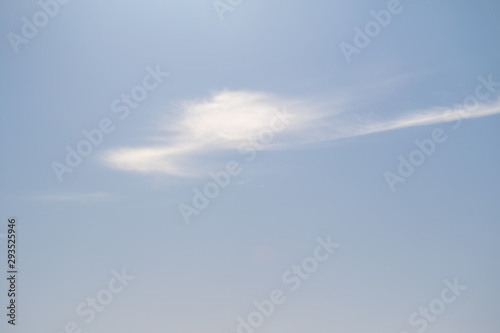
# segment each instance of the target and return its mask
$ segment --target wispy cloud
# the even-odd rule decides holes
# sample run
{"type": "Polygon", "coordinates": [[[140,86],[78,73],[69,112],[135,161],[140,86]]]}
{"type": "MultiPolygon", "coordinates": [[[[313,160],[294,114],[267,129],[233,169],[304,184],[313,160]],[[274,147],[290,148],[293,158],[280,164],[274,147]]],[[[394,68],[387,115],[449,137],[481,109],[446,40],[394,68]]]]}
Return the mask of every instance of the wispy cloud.
{"type": "Polygon", "coordinates": [[[316,136],[308,140],[308,142],[322,141],[326,141],[370,134],[418,126],[422,126],[443,123],[453,121],[459,119],[468,119],[477,118],[494,115],[500,113],[500,99],[494,103],[478,105],[474,110],[468,110],[463,107],[437,107],[426,110],[415,111],[393,119],[376,119],[373,117],[368,118],[355,117],[349,120],[332,117],[328,119],[323,119],[316,130],[316,136]]]}
{"type": "MultiPolygon", "coordinates": [[[[143,147],[135,148],[122,148],[106,152],[103,157],[104,164],[119,169],[140,172],[153,172],[164,173],[182,176],[194,176],[199,174],[200,168],[196,167],[193,162],[215,152],[219,152],[237,149],[239,144],[257,134],[263,129],[268,127],[271,120],[283,111],[286,106],[293,105],[293,121],[286,128],[286,133],[295,133],[307,129],[321,117],[317,112],[308,112],[301,101],[281,98],[270,94],[244,91],[225,91],[213,94],[209,99],[198,101],[189,101],[181,105],[182,112],[179,116],[167,118],[160,129],[162,135],[155,139],[156,143],[143,147]]],[[[281,144],[277,139],[268,149],[281,144]]]]}
{"type": "Polygon", "coordinates": [[[113,196],[111,194],[103,192],[92,192],[90,193],[73,193],[51,194],[47,194],[35,196],[34,195],[33,199],[41,201],[45,201],[58,202],[56,201],[65,202],[107,202],[113,200],[113,196]]]}
{"type": "Polygon", "coordinates": [[[263,129],[269,127],[270,120],[286,106],[294,117],[290,124],[267,149],[289,149],[313,143],[358,136],[410,127],[437,124],[459,118],[476,118],[500,113],[500,100],[494,103],[480,105],[472,111],[465,112],[459,108],[436,107],[407,113],[396,118],[386,119],[378,119],[373,115],[367,116],[351,115],[349,105],[358,101],[343,101],[334,106],[321,105],[308,101],[294,100],[265,93],[245,91],[224,91],[212,94],[207,100],[190,101],[180,104],[181,111],[177,116],[166,119],[159,129],[160,135],[148,145],[139,147],[124,147],[105,152],[101,160],[108,166],[120,170],[148,173],[161,173],[179,176],[198,176],[204,173],[204,169],[212,155],[229,150],[236,150],[239,144],[258,134],[263,129]]]}

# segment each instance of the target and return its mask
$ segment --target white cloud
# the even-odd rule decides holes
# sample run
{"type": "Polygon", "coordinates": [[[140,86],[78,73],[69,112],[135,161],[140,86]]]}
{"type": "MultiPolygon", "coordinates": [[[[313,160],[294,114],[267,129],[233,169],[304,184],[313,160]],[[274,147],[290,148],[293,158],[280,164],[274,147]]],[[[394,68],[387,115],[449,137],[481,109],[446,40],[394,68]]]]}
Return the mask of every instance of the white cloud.
{"type": "Polygon", "coordinates": [[[500,113],[500,99],[496,103],[480,105],[473,110],[469,110],[462,107],[458,108],[452,108],[438,107],[427,110],[416,111],[394,119],[383,120],[365,119],[357,119],[353,121],[341,121],[334,119],[322,122],[322,129],[328,129],[314,139],[308,141],[324,141],[364,135],[411,127],[429,125],[453,121],[460,119],[468,119],[488,116],[500,113]]]}
{"type": "MultiPolygon", "coordinates": [[[[190,101],[181,105],[183,112],[176,118],[168,118],[161,130],[165,133],[159,144],[137,148],[122,148],[104,153],[103,160],[108,166],[124,170],[140,172],[153,172],[164,173],[182,176],[194,176],[200,174],[200,168],[195,166],[193,162],[212,153],[228,150],[236,150],[239,144],[257,134],[263,129],[269,127],[270,121],[283,111],[286,105],[294,104],[293,120],[286,128],[286,132],[297,132],[309,126],[315,119],[314,113],[309,113],[302,107],[300,102],[287,100],[265,93],[241,91],[230,91],[226,90],[212,95],[210,99],[199,101],[190,101]]],[[[279,141],[275,140],[268,148],[279,145],[279,141]]]]}
{"type": "Polygon", "coordinates": [[[351,115],[345,111],[349,109],[349,101],[336,105],[334,110],[324,111],[328,107],[315,105],[310,102],[294,101],[269,94],[257,92],[225,90],[214,94],[206,100],[185,102],[181,106],[182,112],[174,118],[169,118],[160,128],[161,132],[160,141],[143,147],[121,148],[106,152],[103,157],[103,162],[110,167],[127,171],[150,173],[161,173],[180,176],[203,176],[209,167],[210,156],[228,150],[235,151],[239,144],[258,134],[262,130],[269,127],[269,121],[287,106],[294,117],[284,131],[279,133],[266,149],[291,149],[304,144],[345,138],[417,126],[436,124],[459,118],[474,118],[500,113],[500,101],[489,105],[481,105],[473,111],[466,112],[462,109],[436,108],[409,113],[398,118],[377,120],[372,116],[365,118],[351,115]]]}

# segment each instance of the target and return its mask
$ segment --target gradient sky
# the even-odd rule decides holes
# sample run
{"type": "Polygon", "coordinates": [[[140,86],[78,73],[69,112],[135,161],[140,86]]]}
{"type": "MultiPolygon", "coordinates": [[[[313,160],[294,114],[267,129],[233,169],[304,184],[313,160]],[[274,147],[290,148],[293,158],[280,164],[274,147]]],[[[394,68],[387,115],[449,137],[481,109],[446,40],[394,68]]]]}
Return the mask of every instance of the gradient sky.
{"type": "MultiPolygon", "coordinates": [[[[256,332],[417,333],[408,321],[409,315],[439,296],[446,280],[457,279],[469,288],[425,330],[430,333],[498,332],[500,312],[497,256],[500,252],[500,155],[500,85],[494,91],[473,110],[459,107],[469,95],[474,97],[480,76],[500,83],[500,1],[401,0],[402,11],[348,64],[339,46],[343,42],[353,44],[356,26],[362,28],[373,19],[369,11],[386,9],[389,1],[244,1],[221,21],[210,0],[170,1],[70,1],[16,53],[7,37],[10,32],[21,34],[22,20],[41,10],[36,0],[0,2],[0,86],[1,216],[0,234],[6,233],[8,216],[18,217],[19,294],[18,325],[12,330],[2,310],[1,331],[60,333],[68,321],[76,321],[84,333],[124,332],[234,333],[238,316],[245,317],[254,309],[252,301],[268,298],[273,289],[287,290],[281,279],[283,273],[313,253],[317,238],[330,236],[342,246],[294,293],[287,292],[287,300],[256,332]],[[208,172],[222,170],[231,159],[240,162],[243,171],[187,225],[179,211],[180,203],[192,205],[193,188],[202,189],[209,180],[208,172]],[[52,167],[54,160],[64,164],[68,144],[73,150],[84,137],[81,131],[94,129],[107,117],[116,128],[60,183],[52,167]],[[107,286],[113,271],[124,268],[136,278],[89,325],[74,312],[79,304],[107,286]],[[383,176],[387,171],[397,173],[400,155],[407,158],[417,147],[414,141],[427,139],[439,128],[448,138],[392,193],[383,176]],[[158,66],[169,75],[123,120],[112,110],[111,103],[142,83],[145,75],[158,66]],[[237,147],[269,126],[270,119],[284,110],[295,117],[250,163],[237,147]],[[459,128],[450,120],[463,119],[459,128]]],[[[6,304],[7,281],[1,280],[0,303],[6,304]]],[[[5,272],[5,240],[0,244],[1,266],[5,272]]]]}

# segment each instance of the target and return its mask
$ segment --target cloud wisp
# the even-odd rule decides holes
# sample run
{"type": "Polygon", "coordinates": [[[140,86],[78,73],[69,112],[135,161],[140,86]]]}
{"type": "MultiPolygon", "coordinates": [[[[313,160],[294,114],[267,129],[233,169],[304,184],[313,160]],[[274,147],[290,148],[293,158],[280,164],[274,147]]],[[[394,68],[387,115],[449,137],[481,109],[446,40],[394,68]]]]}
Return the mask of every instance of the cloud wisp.
{"type": "Polygon", "coordinates": [[[71,202],[88,203],[109,202],[114,199],[113,195],[105,192],[92,192],[90,193],[72,193],[52,194],[48,194],[40,195],[32,197],[32,199],[41,201],[50,202],[71,202]]]}
{"type": "Polygon", "coordinates": [[[470,119],[484,117],[494,115],[500,113],[500,99],[494,103],[479,105],[472,110],[462,107],[449,108],[443,107],[437,107],[426,110],[415,111],[397,118],[381,120],[377,120],[372,117],[365,119],[358,117],[351,120],[341,120],[335,117],[322,120],[318,126],[322,131],[313,138],[306,141],[311,142],[327,141],[371,134],[413,127],[430,125],[448,122],[460,119],[470,119]]]}
{"type": "MultiPolygon", "coordinates": [[[[103,162],[110,167],[130,171],[163,173],[180,176],[195,176],[200,175],[200,160],[205,160],[212,154],[227,151],[236,150],[239,144],[258,134],[262,129],[268,127],[271,120],[285,113],[286,106],[293,105],[293,121],[286,129],[285,134],[302,132],[313,125],[320,117],[317,113],[309,112],[302,106],[303,102],[297,100],[292,101],[269,94],[257,92],[239,91],[225,91],[214,94],[206,100],[186,102],[181,105],[182,111],[178,116],[165,119],[164,124],[159,129],[162,134],[149,146],[121,148],[106,152],[103,156],[103,162]]],[[[275,149],[284,143],[277,140],[266,149],[275,149]]]]}
{"type": "Polygon", "coordinates": [[[479,104],[472,109],[438,107],[407,113],[400,117],[389,119],[376,119],[372,117],[351,116],[348,103],[337,104],[333,110],[315,105],[310,101],[293,100],[261,92],[223,90],[212,94],[209,99],[190,101],[181,104],[181,112],[175,116],[167,118],[159,128],[160,136],[146,145],[138,147],[123,147],[105,152],[102,157],[102,162],[109,167],[126,171],[146,173],[158,173],[184,177],[204,176],[214,155],[237,149],[238,145],[254,137],[264,128],[268,127],[270,120],[281,114],[286,114],[290,108],[293,120],[273,143],[265,148],[271,150],[301,148],[308,144],[358,136],[406,128],[441,123],[461,119],[482,117],[500,113],[500,100],[489,104],[479,104]]]}

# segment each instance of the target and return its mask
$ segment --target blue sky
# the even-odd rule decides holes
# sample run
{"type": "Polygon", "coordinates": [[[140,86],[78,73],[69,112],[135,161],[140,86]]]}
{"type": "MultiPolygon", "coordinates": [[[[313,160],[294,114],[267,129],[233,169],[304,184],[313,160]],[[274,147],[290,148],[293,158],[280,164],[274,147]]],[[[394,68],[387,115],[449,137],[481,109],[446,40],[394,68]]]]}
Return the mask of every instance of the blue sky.
{"type": "MultiPolygon", "coordinates": [[[[500,73],[498,40],[500,3],[496,1],[334,1],[227,1],[222,20],[211,1],[150,1],[73,1],[58,5],[32,38],[23,36],[23,16],[29,21],[42,9],[37,1],[0,2],[0,27],[4,37],[0,45],[0,150],[2,154],[0,250],[5,271],[7,218],[14,215],[18,220],[19,290],[17,328],[10,327],[2,313],[2,331],[64,333],[67,323],[75,322],[83,333],[134,332],[238,333],[238,320],[257,310],[252,302],[267,300],[274,289],[284,290],[287,299],[253,332],[443,332],[497,332],[500,288],[498,284],[500,161],[499,154],[500,73]],[[293,292],[283,280],[283,274],[312,255],[321,237],[342,245],[293,292]],[[123,267],[134,279],[89,323],[77,311],[78,305],[106,289],[123,267]],[[438,304],[444,288],[456,279],[468,288],[431,321],[410,324],[409,317],[431,303],[438,304]],[[342,42],[356,47],[356,26],[372,41],[347,59],[341,48],[342,42]],[[365,26],[390,8],[399,10],[377,33],[367,32],[365,26]],[[67,165],[67,147],[80,157],[70,157],[76,166],[67,165]]],[[[0,302],[7,305],[7,282],[1,282],[0,302]]]]}

